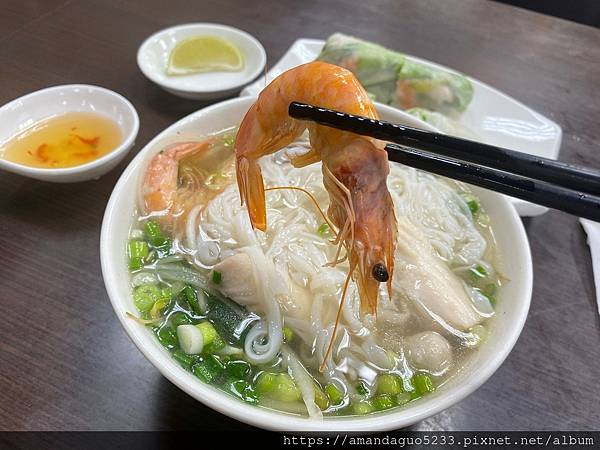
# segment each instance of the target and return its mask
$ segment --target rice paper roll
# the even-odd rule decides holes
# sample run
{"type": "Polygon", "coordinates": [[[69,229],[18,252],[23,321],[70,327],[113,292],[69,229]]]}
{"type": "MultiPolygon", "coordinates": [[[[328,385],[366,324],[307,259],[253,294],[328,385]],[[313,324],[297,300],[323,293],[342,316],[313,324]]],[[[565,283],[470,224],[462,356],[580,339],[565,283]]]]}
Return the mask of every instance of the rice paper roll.
{"type": "Polygon", "coordinates": [[[390,105],[394,100],[396,89],[398,74],[405,60],[404,56],[388,50],[382,46],[338,33],[335,33],[328,38],[325,45],[317,59],[346,68],[354,73],[371,97],[376,101],[390,105]]]}
{"type": "Polygon", "coordinates": [[[375,101],[403,109],[419,107],[450,115],[456,115],[464,111],[472,99],[473,87],[469,80],[463,75],[429,67],[408,59],[403,55],[376,44],[338,33],[328,38],[324,47],[317,59],[344,67],[352,71],[375,101]]]}
{"type": "Polygon", "coordinates": [[[450,115],[458,115],[466,109],[473,97],[473,88],[471,83],[465,76],[429,67],[417,62],[406,60],[398,74],[396,95],[390,105],[404,109],[419,107],[450,115]]]}

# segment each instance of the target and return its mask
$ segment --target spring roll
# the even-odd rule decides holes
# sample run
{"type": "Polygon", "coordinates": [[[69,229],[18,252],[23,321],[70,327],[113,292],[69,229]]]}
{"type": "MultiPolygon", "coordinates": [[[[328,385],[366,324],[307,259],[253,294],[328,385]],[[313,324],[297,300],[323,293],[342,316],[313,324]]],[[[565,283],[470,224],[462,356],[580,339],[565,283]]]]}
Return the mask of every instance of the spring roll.
{"type": "Polygon", "coordinates": [[[464,75],[430,67],[408,59],[403,55],[376,44],[338,33],[335,33],[328,38],[324,47],[317,59],[341,66],[351,70],[376,101],[403,109],[408,109],[418,107],[453,116],[457,115],[464,111],[473,97],[473,88],[471,83],[464,75]]]}

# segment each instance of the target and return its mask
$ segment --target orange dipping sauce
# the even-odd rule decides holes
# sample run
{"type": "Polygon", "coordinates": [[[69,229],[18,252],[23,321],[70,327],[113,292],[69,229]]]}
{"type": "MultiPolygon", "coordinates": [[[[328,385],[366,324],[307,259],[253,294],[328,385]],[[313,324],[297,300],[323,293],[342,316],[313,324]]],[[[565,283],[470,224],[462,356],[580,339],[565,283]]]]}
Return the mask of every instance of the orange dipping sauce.
{"type": "Polygon", "coordinates": [[[122,140],[122,131],[116,122],[100,114],[85,112],[74,112],[48,118],[34,124],[4,143],[0,144],[0,158],[30,167],[43,168],[63,168],[81,165],[99,158],[109,153],[118,147],[122,140]]]}

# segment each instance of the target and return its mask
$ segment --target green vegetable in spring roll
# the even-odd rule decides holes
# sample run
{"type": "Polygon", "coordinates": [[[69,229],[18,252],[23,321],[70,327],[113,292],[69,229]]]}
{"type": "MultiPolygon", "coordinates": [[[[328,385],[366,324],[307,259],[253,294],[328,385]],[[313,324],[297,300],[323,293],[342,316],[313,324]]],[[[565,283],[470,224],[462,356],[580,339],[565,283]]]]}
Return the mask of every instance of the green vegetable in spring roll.
{"type": "Polygon", "coordinates": [[[347,36],[337,32],[329,38],[317,59],[346,68],[353,72],[374,100],[382,103],[389,104],[393,102],[399,73],[405,61],[404,56],[390,51],[379,45],[347,36]]]}
{"type": "Polygon", "coordinates": [[[403,55],[372,43],[338,33],[329,37],[318,59],[347,68],[353,72],[369,93],[377,101],[403,109],[419,107],[450,115],[457,115],[465,110],[473,97],[473,88],[469,80],[463,75],[434,68],[408,59],[403,55]]]}

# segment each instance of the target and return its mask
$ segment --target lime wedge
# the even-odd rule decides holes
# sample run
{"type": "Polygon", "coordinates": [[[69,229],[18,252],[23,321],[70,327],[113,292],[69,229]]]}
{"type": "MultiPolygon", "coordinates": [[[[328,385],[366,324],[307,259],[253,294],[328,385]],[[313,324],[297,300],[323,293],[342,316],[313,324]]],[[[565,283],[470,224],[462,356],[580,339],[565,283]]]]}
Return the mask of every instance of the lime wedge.
{"type": "Polygon", "coordinates": [[[167,70],[167,75],[182,75],[201,72],[220,71],[238,71],[242,69],[244,64],[242,55],[239,49],[230,42],[222,38],[214,36],[197,36],[184,39],[177,44],[172,51],[169,58],[167,70]]]}

